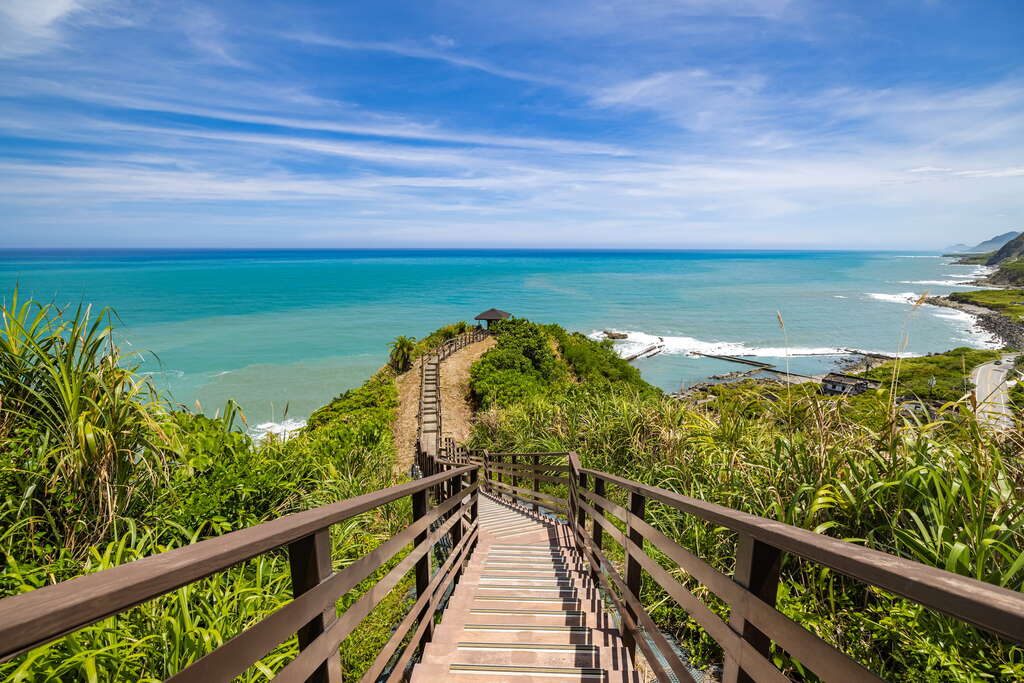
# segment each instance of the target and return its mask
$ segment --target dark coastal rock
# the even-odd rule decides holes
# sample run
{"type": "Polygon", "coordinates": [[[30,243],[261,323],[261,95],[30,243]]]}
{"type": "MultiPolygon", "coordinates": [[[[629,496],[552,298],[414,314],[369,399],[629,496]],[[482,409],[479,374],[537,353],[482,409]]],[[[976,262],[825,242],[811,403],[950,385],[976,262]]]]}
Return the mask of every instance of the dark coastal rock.
{"type": "Polygon", "coordinates": [[[998,338],[1006,347],[1016,349],[1024,349],[1024,323],[1015,321],[1006,316],[996,312],[976,306],[958,303],[942,297],[929,297],[924,301],[928,304],[951,308],[967,312],[974,316],[977,326],[998,338]]]}
{"type": "Polygon", "coordinates": [[[607,330],[603,330],[603,334],[605,338],[618,340],[627,339],[628,335],[625,333],[616,332],[607,330]]]}

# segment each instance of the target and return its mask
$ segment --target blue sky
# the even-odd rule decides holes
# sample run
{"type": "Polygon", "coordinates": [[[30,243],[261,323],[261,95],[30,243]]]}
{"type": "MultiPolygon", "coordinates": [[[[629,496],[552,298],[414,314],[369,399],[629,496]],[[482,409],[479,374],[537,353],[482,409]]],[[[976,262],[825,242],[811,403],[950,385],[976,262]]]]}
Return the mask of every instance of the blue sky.
{"type": "Polygon", "coordinates": [[[7,246],[380,247],[717,247],[938,248],[1024,227],[1024,4],[1017,0],[856,2],[785,0],[609,0],[600,2],[453,0],[406,2],[124,2],[117,0],[2,0],[0,11],[0,238],[7,246]]]}

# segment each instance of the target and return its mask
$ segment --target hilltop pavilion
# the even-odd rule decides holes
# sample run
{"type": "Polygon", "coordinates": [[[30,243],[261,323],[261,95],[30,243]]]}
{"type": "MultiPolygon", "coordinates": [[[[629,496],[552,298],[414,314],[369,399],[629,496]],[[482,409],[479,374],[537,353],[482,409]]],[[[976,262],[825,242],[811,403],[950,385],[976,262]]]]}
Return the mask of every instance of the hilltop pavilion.
{"type": "Polygon", "coordinates": [[[475,318],[475,320],[482,321],[486,321],[488,328],[491,326],[492,321],[507,319],[511,317],[510,313],[493,308],[479,314],[475,318]]]}

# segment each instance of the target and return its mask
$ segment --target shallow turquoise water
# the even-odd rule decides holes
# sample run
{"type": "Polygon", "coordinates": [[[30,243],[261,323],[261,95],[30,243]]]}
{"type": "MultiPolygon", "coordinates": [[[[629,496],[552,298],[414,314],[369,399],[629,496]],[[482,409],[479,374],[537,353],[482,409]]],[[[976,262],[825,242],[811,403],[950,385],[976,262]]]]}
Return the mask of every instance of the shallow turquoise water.
{"type": "Polygon", "coordinates": [[[787,350],[793,371],[821,371],[833,365],[839,356],[794,356],[850,348],[921,353],[963,345],[983,346],[985,337],[971,331],[971,319],[954,311],[907,303],[915,293],[941,294],[966,289],[953,283],[967,279],[974,270],[931,255],[855,252],[296,251],[25,251],[0,253],[0,291],[9,292],[19,282],[23,293],[62,303],[86,302],[114,307],[123,323],[122,340],[134,350],[149,351],[144,366],[177,401],[214,411],[230,396],[242,403],[251,424],[304,417],[342,390],[359,384],[386,359],[387,343],[399,334],[419,335],[494,306],[537,321],[554,322],[588,334],[608,328],[631,332],[630,341],[620,344],[623,354],[664,337],[667,353],[636,363],[648,380],[670,391],[712,374],[739,369],[734,364],[686,355],[691,351],[752,354],[785,367],[787,350]],[[785,331],[779,328],[776,310],[785,318],[785,331]]]}

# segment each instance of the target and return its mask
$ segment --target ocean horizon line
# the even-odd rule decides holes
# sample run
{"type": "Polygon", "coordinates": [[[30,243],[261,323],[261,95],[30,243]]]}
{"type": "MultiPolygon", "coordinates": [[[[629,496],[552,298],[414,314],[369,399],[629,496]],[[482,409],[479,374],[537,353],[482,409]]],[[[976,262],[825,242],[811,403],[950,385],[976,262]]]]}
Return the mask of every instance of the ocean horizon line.
{"type": "Polygon", "coordinates": [[[623,254],[665,253],[671,254],[686,253],[771,253],[775,254],[798,253],[840,254],[845,253],[942,255],[944,250],[937,249],[845,248],[798,247],[686,247],[643,248],[607,247],[365,247],[160,247],[0,247],[0,257],[7,254],[140,253],[324,253],[380,252],[391,253],[448,253],[455,252],[478,253],[600,253],[623,254]]]}

